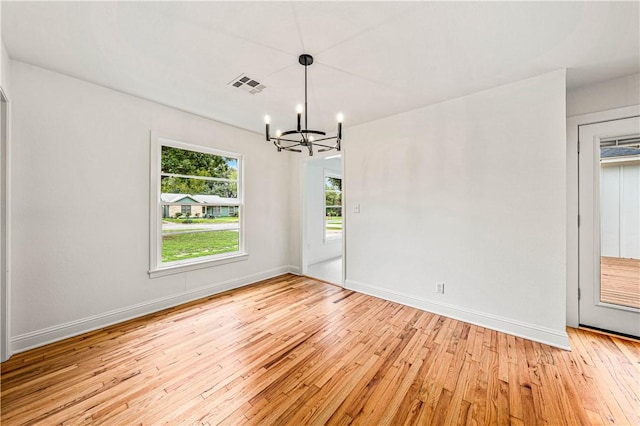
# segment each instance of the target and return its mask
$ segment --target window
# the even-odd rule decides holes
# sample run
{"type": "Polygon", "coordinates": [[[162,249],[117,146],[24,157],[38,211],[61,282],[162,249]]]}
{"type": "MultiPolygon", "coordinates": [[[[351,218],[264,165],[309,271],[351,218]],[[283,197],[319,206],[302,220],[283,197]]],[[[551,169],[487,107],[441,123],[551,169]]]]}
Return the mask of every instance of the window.
{"type": "Polygon", "coordinates": [[[242,155],[234,154],[157,138],[152,151],[152,185],[157,195],[152,202],[152,214],[151,275],[162,275],[166,272],[171,273],[246,258],[243,248],[242,221],[242,184],[241,179],[242,155]],[[228,211],[235,211],[235,215],[224,215],[228,211]]]}
{"type": "Polygon", "coordinates": [[[336,175],[325,175],[325,205],[324,209],[325,219],[325,240],[337,239],[342,237],[342,178],[336,175]]]}

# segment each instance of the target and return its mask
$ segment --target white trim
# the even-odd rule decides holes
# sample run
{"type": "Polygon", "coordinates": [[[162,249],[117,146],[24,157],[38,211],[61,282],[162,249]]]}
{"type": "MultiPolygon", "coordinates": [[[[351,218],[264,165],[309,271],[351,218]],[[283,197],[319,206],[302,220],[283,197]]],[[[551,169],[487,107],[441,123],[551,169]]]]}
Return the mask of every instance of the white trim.
{"type": "MultiPolygon", "coordinates": [[[[173,177],[189,179],[199,179],[209,181],[220,182],[231,183],[238,182],[235,180],[224,178],[216,178],[203,176],[187,175],[167,173],[160,174],[164,177],[173,177]]],[[[193,149],[189,150],[193,152],[193,149]]],[[[231,158],[236,158],[235,156],[231,158]]],[[[221,155],[216,155],[219,156],[221,155]]]]}
{"type": "Polygon", "coordinates": [[[640,160],[640,155],[632,155],[634,156],[618,157],[610,157],[599,160],[602,165],[614,164],[627,163],[632,163],[639,162],[640,160]]]}
{"type": "Polygon", "coordinates": [[[519,337],[567,350],[571,350],[566,331],[560,331],[499,316],[456,306],[381,287],[352,280],[345,280],[345,288],[433,313],[480,326],[519,337]]]}
{"type": "MultiPolygon", "coordinates": [[[[149,222],[149,277],[152,278],[235,262],[248,259],[248,254],[245,250],[244,190],[243,186],[244,176],[244,155],[216,149],[201,145],[185,143],[159,136],[151,130],[150,135],[150,153],[149,222]],[[168,146],[189,151],[199,152],[224,157],[237,159],[237,178],[236,182],[238,194],[237,202],[232,206],[238,206],[239,226],[239,246],[237,252],[162,264],[162,238],[161,234],[162,206],[167,205],[182,205],[184,204],[166,203],[161,202],[160,186],[161,174],[161,146],[168,146]]],[[[202,206],[207,204],[187,204],[191,206],[202,206]]]]}
{"type": "Polygon", "coordinates": [[[308,233],[307,229],[308,225],[307,210],[307,201],[306,197],[308,196],[306,188],[309,159],[305,159],[300,162],[298,182],[300,182],[299,188],[298,200],[300,204],[300,209],[301,219],[299,222],[300,240],[300,262],[301,260],[300,271],[301,275],[306,275],[308,268],[308,233]]]}
{"type": "Polygon", "coordinates": [[[182,293],[145,302],[84,318],[18,335],[11,339],[11,348],[14,354],[81,334],[99,329],[115,324],[157,312],[161,310],[173,307],[192,301],[251,284],[263,280],[275,277],[292,271],[290,266],[285,266],[240,278],[234,279],[188,291],[182,293]]]}
{"type": "Polygon", "coordinates": [[[292,265],[289,265],[288,268],[289,273],[296,275],[302,275],[302,272],[300,267],[292,265]]]}
{"type": "Polygon", "coordinates": [[[579,213],[578,206],[578,156],[577,152],[578,132],[578,126],[609,120],[614,120],[637,115],[640,115],[640,104],[616,109],[572,116],[567,117],[567,228],[567,248],[566,252],[567,272],[567,278],[566,317],[568,326],[575,327],[579,326],[579,316],[578,285],[579,277],[578,240],[579,242],[577,219],[579,213]]]}
{"type": "Polygon", "coordinates": [[[213,258],[197,262],[192,261],[182,264],[177,264],[173,263],[169,266],[163,267],[148,271],[149,277],[152,278],[181,273],[190,271],[200,269],[248,260],[249,256],[247,253],[235,253],[229,256],[220,258],[220,257],[213,258]]]}
{"type": "Polygon", "coordinates": [[[343,177],[342,184],[342,220],[343,232],[341,241],[342,245],[342,260],[341,281],[343,288],[346,284],[347,260],[347,222],[346,195],[347,194],[346,189],[347,189],[345,177],[346,175],[346,169],[345,150],[343,147],[341,150],[341,172],[343,177]]]}
{"type": "Polygon", "coordinates": [[[11,253],[11,172],[11,104],[3,89],[0,86],[0,100],[5,101],[6,111],[6,122],[4,123],[5,133],[5,162],[1,172],[2,174],[2,184],[4,187],[4,210],[2,213],[2,219],[4,223],[4,233],[2,236],[3,242],[4,270],[0,270],[1,279],[4,287],[4,295],[0,309],[2,317],[0,320],[0,327],[2,327],[0,346],[0,362],[3,362],[10,358],[13,353],[10,345],[11,333],[11,265],[12,260],[11,253]]]}

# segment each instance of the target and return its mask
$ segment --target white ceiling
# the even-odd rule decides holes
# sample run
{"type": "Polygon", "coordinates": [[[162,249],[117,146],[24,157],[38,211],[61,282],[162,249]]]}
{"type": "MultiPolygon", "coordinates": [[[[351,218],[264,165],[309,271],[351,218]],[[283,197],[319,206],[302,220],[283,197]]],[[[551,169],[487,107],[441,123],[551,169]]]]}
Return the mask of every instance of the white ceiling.
{"type": "Polygon", "coordinates": [[[2,35],[9,57],[251,130],[263,132],[263,115],[268,112],[273,119],[272,128],[290,129],[295,123],[294,105],[303,101],[304,70],[297,60],[300,53],[311,53],[316,61],[309,69],[309,128],[333,129],[337,112],[344,112],[346,127],[526,78],[560,68],[567,68],[569,88],[640,72],[640,2],[627,2],[152,2],[2,2],[2,35]],[[227,84],[242,72],[268,86],[261,94],[251,95],[227,84]]]}

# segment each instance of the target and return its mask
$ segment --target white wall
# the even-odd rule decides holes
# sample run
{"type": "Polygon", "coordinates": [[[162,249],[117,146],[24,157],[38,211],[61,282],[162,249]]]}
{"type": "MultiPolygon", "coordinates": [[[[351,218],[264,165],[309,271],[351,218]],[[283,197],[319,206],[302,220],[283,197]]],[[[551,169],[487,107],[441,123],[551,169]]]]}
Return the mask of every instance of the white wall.
{"type": "Polygon", "coordinates": [[[537,77],[351,128],[344,144],[347,230],[346,239],[347,287],[489,327],[562,347],[569,347],[565,329],[566,196],[565,71],[561,70],[537,77]],[[436,281],[445,281],[445,295],[435,294],[436,281]],[[352,213],[355,203],[361,204],[361,214],[352,213]]]}
{"type": "Polygon", "coordinates": [[[331,159],[322,159],[306,162],[304,170],[305,176],[304,180],[305,186],[305,206],[304,210],[306,217],[306,258],[307,264],[312,264],[341,256],[342,252],[342,239],[334,239],[325,241],[324,236],[325,229],[324,206],[325,195],[324,188],[324,181],[325,173],[331,173],[338,176],[342,176],[341,165],[341,158],[333,158],[331,159]]]}
{"type": "Polygon", "coordinates": [[[17,351],[202,296],[289,271],[289,237],[288,218],[290,201],[287,189],[291,159],[278,153],[258,135],[19,62],[11,61],[13,116],[13,226],[12,347],[17,351]],[[149,154],[151,129],[159,136],[245,154],[245,217],[246,245],[250,260],[152,279],[148,278],[149,260],[149,154]],[[124,215],[122,206],[128,206],[124,215]]]}
{"type": "Polygon", "coordinates": [[[0,42],[0,85],[4,90],[6,95],[9,96],[10,88],[9,89],[10,69],[10,60],[4,43],[0,42]]]}
{"type": "Polygon", "coordinates": [[[601,209],[600,213],[601,231],[601,256],[640,259],[640,162],[615,163],[603,164],[600,175],[600,201],[601,209]]]}
{"type": "Polygon", "coordinates": [[[637,105],[640,103],[640,73],[637,73],[619,78],[571,90],[567,92],[567,116],[572,116],[602,111],[610,110],[616,108],[637,105]]]}

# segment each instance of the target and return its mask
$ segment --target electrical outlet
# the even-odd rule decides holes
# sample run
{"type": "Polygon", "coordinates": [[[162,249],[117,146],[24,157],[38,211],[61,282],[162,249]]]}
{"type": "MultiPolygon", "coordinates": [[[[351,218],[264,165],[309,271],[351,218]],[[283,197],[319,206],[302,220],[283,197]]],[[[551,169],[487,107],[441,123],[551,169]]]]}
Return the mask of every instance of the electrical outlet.
{"type": "Polygon", "coordinates": [[[443,282],[437,282],[436,285],[436,292],[440,294],[444,294],[445,283],[443,282]]]}

